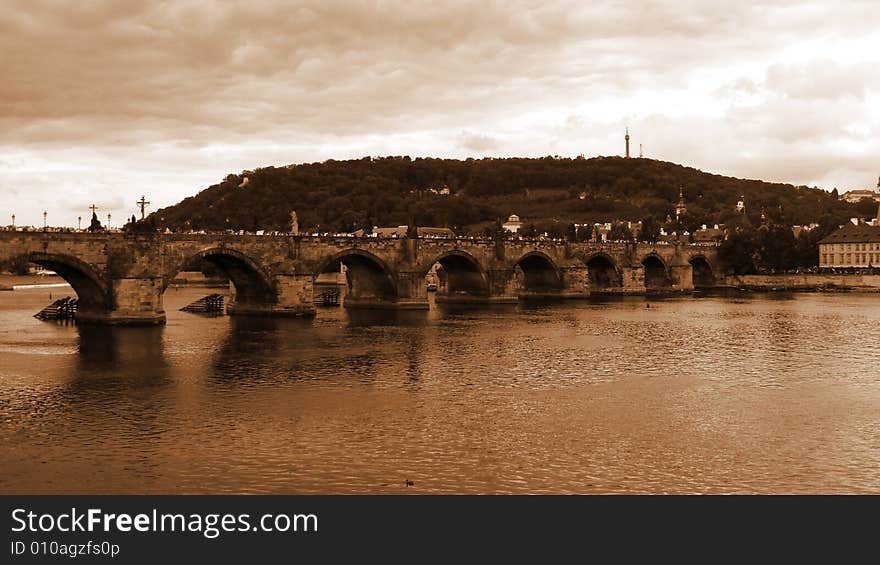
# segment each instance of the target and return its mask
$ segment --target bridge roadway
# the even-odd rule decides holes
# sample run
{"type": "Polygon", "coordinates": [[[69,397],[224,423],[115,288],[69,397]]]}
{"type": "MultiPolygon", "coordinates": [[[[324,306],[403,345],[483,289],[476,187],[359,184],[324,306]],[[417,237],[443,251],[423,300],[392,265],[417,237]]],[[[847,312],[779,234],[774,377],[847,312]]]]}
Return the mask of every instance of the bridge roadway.
{"type": "Polygon", "coordinates": [[[421,309],[428,307],[425,276],[439,262],[437,301],[475,303],[513,302],[527,297],[585,298],[592,294],[641,294],[653,292],[687,292],[702,286],[711,286],[720,269],[716,246],[699,244],[562,242],[549,240],[509,240],[418,238],[377,238],[189,234],[133,235],[113,233],[0,232],[0,266],[23,259],[54,271],[70,283],[80,299],[77,320],[113,324],[164,324],[163,293],[180,270],[199,257],[221,268],[230,278],[234,292],[227,313],[291,316],[314,316],[313,289],[316,277],[323,272],[339,272],[340,263],[346,265],[347,289],[345,307],[421,309]]]}

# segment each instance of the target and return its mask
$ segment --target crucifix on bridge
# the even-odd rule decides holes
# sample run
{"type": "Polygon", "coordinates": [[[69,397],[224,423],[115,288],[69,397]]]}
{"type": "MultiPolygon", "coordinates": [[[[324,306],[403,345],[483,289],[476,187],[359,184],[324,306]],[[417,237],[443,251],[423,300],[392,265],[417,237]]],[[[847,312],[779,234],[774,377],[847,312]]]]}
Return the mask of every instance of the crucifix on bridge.
{"type": "Polygon", "coordinates": [[[89,209],[93,212],[93,216],[95,214],[97,209],[100,209],[95,205],[93,204],[89,206],[89,209]]]}
{"type": "Polygon", "coordinates": [[[140,207],[141,215],[141,220],[145,219],[145,207],[150,204],[150,202],[145,200],[145,196],[142,195],[141,199],[135,203],[140,207]]]}

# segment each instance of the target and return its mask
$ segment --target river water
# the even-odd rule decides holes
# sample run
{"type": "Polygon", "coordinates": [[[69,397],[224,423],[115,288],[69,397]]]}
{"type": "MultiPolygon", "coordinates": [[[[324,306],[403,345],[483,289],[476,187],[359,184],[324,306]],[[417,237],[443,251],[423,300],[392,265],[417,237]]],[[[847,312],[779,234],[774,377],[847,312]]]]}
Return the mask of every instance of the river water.
{"type": "Polygon", "coordinates": [[[641,298],[602,303],[578,302],[454,310],[433,307],[429,312],[348,312],[340,308],[321,309],[314,320],[271,320],[186,314],[177,309],[211,290],[188,288],[166,293],[167,326],[152,328],[97,328],[38,321],[31,316],[64,289],[0,291],[0,493],[880,493],[880,295],[834,294],[764,295],[670,299],[647,303],[641,298]]]}

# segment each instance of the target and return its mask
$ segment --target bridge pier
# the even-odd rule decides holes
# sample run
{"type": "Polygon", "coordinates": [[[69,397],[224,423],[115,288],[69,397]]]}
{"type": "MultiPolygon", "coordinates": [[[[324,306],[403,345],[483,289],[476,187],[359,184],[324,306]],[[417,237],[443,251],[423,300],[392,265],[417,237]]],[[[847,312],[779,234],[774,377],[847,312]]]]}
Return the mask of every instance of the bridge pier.
{"type": "Polygon", "coordinates": [[[111,325],[159,325],[167,322],[162,300],[162,280],[157,278],[119,278],[110,280],[109,288],[112,310],[96,310],[82,309],[77,312],[75,318],[77,322],[111,325]]]}
{"type": "Polygon", "coordinates": [[[276,294],[276,301],[271,303],[252,301],[239,301],[237,291],[227,306],[227,314],[232,315],[255,315],[285,317],[311,317],[316,315],[316,308],[313,302],[313,275],[279,274],[272,277],[276,294]]]}
{"type": "Polygon", "coordinates": [[[672,280],[672,289],[676,291],[685,292],[690,292],[694,290],[693,277],[693,269],[689,262],[685,262],[682,264],[674,264],[670,266],[670,276],[672,280]]]}
{"type": "Polygon", "coordinates": [[[600,286],[589,285],[589,296],[616,295],[645,295],[647,290],[645,285],[644,270],[642,264],[636,265],[625,265],[620,267],[619,274],[619,282],[615,281],[611,284],[604,284],[600,286]]]}
{"type": "Polygon", "coordinates": [[[630,295],[642,295],[646,293],[644,273],[644,267],[640,264],[629,266],[624,266],[621,268],[622,274],[622,286],[619,290],[619,294],[630,295]]]}
{"type": "Polygon", "coordinates": [[[408,310],[427,310],[429,306],[424,278],[421,272],[413,271],[402,271],[393,275],[393,293],[383,292],[383,285],[369,280],[354,281],[343,301],[343,307],[351,309],[408,310]]]}
{"type": "Polygon", "coordinates": [[[419,271],[400,271],[396,273],[397,293],[397,299],[387,307],[391,309],[410,310],[427,310],[429,307],[425,278],[423,273],[419,271]]]}
{"type": "Polygon", "coordinates": [[[481,279],[476,273],[467,273],[473,280],[467,285],[457,284],[458,288],[470,288],[466,291],[462,290],[457,292],[438,292],[434,301],[439,304],[481,305],[494,304],[515,304],[519,301],[518,292],[518,284],[514,276],[513,270],[504,269],[486,270],[485,279],[481,279]]]}
{"type": "Polygon", "coordinates": [[[517,278],[513,269],[491,269],[487,271],[489,295],[481,298],[483,304],[514,304],[518,303],[519,299],[518,293],[519,291],[517,278]]]}
{"type": "Polygon", "coordinates": [[[556,273],[549,273],[545,284],[530,288],[526,283],[526,277],[517,280],[516,293],[520,299],[558,300],[575,299],[586,299],[589,295],[589,276],[587,266],[567,266],[558,268],[558,278],[556,273]]]}
{"type": "Polygon", "coordinates": [[[586,266],[571,266],[560,268],[562,278],[563,288],[559,295],[560,298],[571,299],[583,299],[589,297],[589,273],[586,266]]]}

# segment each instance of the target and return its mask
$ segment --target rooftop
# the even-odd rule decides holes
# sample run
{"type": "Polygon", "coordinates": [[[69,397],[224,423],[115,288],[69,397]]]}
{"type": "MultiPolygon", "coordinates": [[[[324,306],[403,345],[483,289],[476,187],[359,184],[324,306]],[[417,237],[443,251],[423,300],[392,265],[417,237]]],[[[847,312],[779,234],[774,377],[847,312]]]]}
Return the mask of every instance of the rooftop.
{"type": "Polygon", "coordinates": [[[820,244],[841,243],[880,243],[880,226],[874,226],[863,224],[858,225],[848,224],[825,237],[819,242],[820,244]]]}

